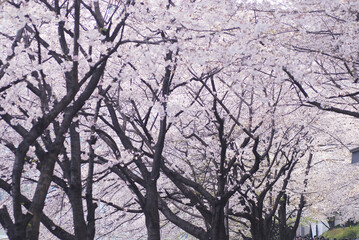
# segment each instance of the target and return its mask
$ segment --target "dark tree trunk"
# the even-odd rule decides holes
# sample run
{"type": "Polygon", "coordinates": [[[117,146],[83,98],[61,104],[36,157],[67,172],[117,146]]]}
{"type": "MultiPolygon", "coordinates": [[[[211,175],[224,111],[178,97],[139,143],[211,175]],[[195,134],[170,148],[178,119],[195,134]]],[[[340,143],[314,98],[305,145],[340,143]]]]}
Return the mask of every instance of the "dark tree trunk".
{"type": "Polygon", "coordinates": [[[213,214],[211,226],[210,239],[213,240],[221,239],[222,240],[228,240],[229,238],[229,236],[227,234],[225,223],[224,205],[223,204],[219,204],[214,206],[213,214]]]}
{"type": "Polygon", "coordinates": [[[251,224],[251,229],[252,239],[255,240],[269,240],[270,238],[270,234],[266,229],[264,226],[263,222],[258,222],[260,223],[251,224]]]}
{"type": "MultiPolygon", "coordinates": [[[[59,226],[54,223],[51,219],[44,214],[42,214],[41,221],[42,223],[48,230],[50,232],[59,239],[74,240],[76,240],[74,235],[71,234],[67,232],[59,226]]],[[[10,240],[16,239],[15,236],[15,230],[13,225],[12,224],[12,219],[11,219],[6,207],[5,206],[2,208],[0,208],[0,222],[5,230],[6,228],[7,230],[7,234],[10,240]]],[[[9,194],[11,193],[11,185],[5,182],[4,180],[0,179],[0,187],[4,190],[9,194]]],[[[21,195],[22,202],[24,203],[23,205],[26,209],[30,209],[31,203],[31,201],[25,197],[26,196],[21,195]]]]}
{"type": "Polygon", "coordinates": [[[250,230],[252,235],[252,239],[255,240],[270,240],[272,227],[272,218],[267,218],[260,216],[262,214],[261,210],[259,213],[258,211],[260,210],[255,210],[256,214],[257,213],[255,217],[252,218],[250,230]]]}
{"type": "Polygon", "coordinates": [[[278,213],[279,217],[279,240],[284,240],[293,239],[295,235],[296,229],[293,229],[288,226],[287,225],[286,207],[287,205],[287,195],[285,194],[284,193],[283,197],[280,202],[280,205],[278,213]]]}
{"type": "Polygon", "coordinates": [[[95,156],[92,144],[94,144],[95,140],[94,136],[92,136],[91,139],[89,146],[90,148],[90,154],[88,170],[87,183],[86,190],[86,194],[87,212],[88,210],[87,217],[87,223],[88,221],[87,228],[87,240],[93,240],[95,236],[95,230],[96,232],[95,223],[95,210],[97,206],[97,204],[93,202],[93,196],[92,192],[93,188],[93,183],[94,163],[94,158],[95,156]]]}
{"type": "Polygon", "coordinates": [[[146,189],[146,193],[144,209],[146,225],[147,229],[148,240],[160,240],[160,223],[158,203],[158,197],[156,180],[154,181],[150,180],[147,184],[146,189]]]}
{"type": "Polygon", "coordinates": [[[15,222],[14,227],[15,234],[14,239],[17,240],[21,240],[25,239],[26,233],[25,225],[22,211],[21,190],[20,185],[21,187],[21,177],[24,163],[24,159],[26,155],[27,148],[22,146],[26,144],[20,144],[15,154],[15,161],[12,174],[12,192],[13,206],[14,218],[15,222]]]}
{"type": "Polygon", "coordinates": [[[86,230],[87,228],[84,216],[82,197],[81,171],[81,153],[80,138],[79,133],[75,131],[78,124],[77,122],[71,124],[70,128],[71,144],[71,153],[70,176],[70,181],[69,196],[71,203],[73,215],[73,219],[75,235],[78,240],[86,240],[87,236],[86,235],[87,231],[86,230]]]}
{"type": "Polygon", "coordinates": [[[40,222],[45,201],[48,190],[52,180],[53,171],[54,167],[57,157],[57,153],[50,152],[46,154],[45,161],[42,161],[41,166],[41,172],[35,192],[29,212],[33,215],[26,227],[26,239],[34,240],[38,240],[39,232],[40,222]]]}

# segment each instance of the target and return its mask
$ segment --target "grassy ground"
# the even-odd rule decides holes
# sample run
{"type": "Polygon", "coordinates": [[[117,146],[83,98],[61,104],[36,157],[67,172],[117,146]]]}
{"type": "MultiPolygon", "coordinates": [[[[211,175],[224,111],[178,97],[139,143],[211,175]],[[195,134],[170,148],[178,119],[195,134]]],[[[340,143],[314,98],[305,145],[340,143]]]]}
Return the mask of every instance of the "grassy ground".
{"type": "Polygon", "coordinates": [[[359,225],[357,226],[353,226],[342,228],[336,228],[326,232],[322,235],[326,238],[333,239],[335,238],[338,239],[352,238],[350,239],[359,238],[359,225]]]}

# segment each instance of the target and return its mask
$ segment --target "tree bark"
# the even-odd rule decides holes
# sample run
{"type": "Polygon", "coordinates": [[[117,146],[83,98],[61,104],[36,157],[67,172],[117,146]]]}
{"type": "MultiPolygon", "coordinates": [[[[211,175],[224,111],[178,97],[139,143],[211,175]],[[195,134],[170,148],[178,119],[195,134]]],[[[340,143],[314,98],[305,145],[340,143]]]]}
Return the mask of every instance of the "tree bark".
{"type": "Polygon", "coordinates": [[[52,180],[53,171],[54,167],[57,157],[57,153],[53,152],[49,152],[43,160],[41,164],[41,172],[35,192],[29,212],[32,216],[30,221],[26,227],[26,239],[33,240],[37,240],[39,235],[40,219],[41,221],[42,211],[44,206],[47,193],[52,180]]]}
{"type": "Polygon", "coordinates": [[[13,222],[9,214],[6,206],[5,205],[1,208],[0,209],[0,222],[7,234],[10,240],[15,239],[15,231],[13,222]]]}
{"type": "Polygon", "coordinates": [[[156,180],[150,180],[147,184],[146,189],[146,193],[144,209],[146,226],[147,228],[148,240],[160,240],[160,222],[158,206],[158,200],[157,185],[156,180]]]}
{"type": "Polygon", "coordinates": [[[270,238],[270,232],[267,226],[269,224],[265,222],[267,221],[262,221],[261,219],[261,221],[254,223],[251,224],[251,229],[252,239],[255,240],[269,240],[270,238]]]}
{"type": "Polygon", "coordinates": [[[89,145],[90,149],[90,153],[88,171],[87,181],[86,192],[87,214],[87,223],[88,221],[87,228],[87,240],[93,240],[95,236],[95,230],[96,232],[95,223],[95,210],[97,206],[97,204],[93,202],[93,196],[92,192],[93,188],[93,183],[94,163],[94,156],[95,156],[92,144],[94,140],[94,136],[91,136],[90,144],[89,145]]]}
{"type": "Polygon", "coordinates": [[[279,219],[279,240],[284,240],[293,239],[294,237],[294,235],[287,225],[286,212],[287,199],[287,195],[285,194],[284,194],[280,202],[280,206],[278,211],[279,219]]]}
{"type": "Polygon", "coordinates": [[[219,203],[214,206],[212,219],[210,235],[210,239],[213,240],[221,239],[222,240],[228,240],[229,238],[229,236],[227,234],[226,228],[225,225],[225,220],[224,207],[226,206],[221,203],[219,203]]]}
{"type": "Polygon", "coordinates": [[[25,153],[27,149],[22,150],[23,145],[27,144],[26,143],[24,144],[20,144],[15,154],[15,161],[12,174],[12,192],[13,208],[15,224],[15,240],[21,240],[25,239],[26,234],[23,217],[21,199],[21,177],[24,163],[25,153]]]}
{"type": "Polygon", "coordinates": [[[70,176],[70,182],[69,195],[71,203],[73,215],[73,219],[75,235],[78,240],[86,240],[87,236],[86,237],[87,230],[86,232],[87,226],[84,217],[83,205],[82,198],[81,170],[81,153],[80,138],[79,133],[75,131],[78,124],[77,122],[71,124],[70,128],[71,144],[71,153],[70,176]]]}
{"type": "Polygon", "coordinates": [[[261,207],[257,208],[254,208],[253,211],[251,222],[250,230],[252,235],[252,239],[255,240],[268,240],[270,239],[272,224],[272,217],[265,217],[263,216],[263,212],[261,207]]]}

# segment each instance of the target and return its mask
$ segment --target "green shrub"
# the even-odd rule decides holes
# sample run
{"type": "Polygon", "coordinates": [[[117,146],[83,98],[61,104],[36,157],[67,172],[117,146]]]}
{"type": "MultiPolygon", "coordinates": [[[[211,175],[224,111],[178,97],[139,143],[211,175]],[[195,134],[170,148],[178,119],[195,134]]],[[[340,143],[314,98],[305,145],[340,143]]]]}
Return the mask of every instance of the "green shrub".
{"type": "Polygon", "coordinates": [[[333,238],[341,239],[348,238],[355,238],[359,237],[359,226],[350,226],[352,227],[338,228],[325,232],[323,235],[324,237],[332,239],[333,238]]]}

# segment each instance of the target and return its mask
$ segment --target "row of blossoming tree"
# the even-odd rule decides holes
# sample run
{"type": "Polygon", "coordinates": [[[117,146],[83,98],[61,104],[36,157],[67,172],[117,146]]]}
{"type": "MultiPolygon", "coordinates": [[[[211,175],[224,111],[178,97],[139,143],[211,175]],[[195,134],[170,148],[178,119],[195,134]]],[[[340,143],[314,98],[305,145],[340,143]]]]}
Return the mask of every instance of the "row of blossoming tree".
{"type": "Polygon", "coordinates": [[[0,42],[1,46],[0,79],[0,135],[1,197],[0,222],[10,239],[105,239],[112,236],[123,238],[174,239],[188,234],[198,239],[223,239],[286,240],[294,238],[303,211],[310,206],[310,171],[317,159],[313,152],[328,134],[322,123],[322,109],[357,117],[357,52],[355,42],[358,8],[356,1],[313,1],[309,4],[293,1],[275,3],[248,1],[158,1],[112,0],[108,1],[54,0],[24,1],[10,0],[0,2],[0,42]]]}

